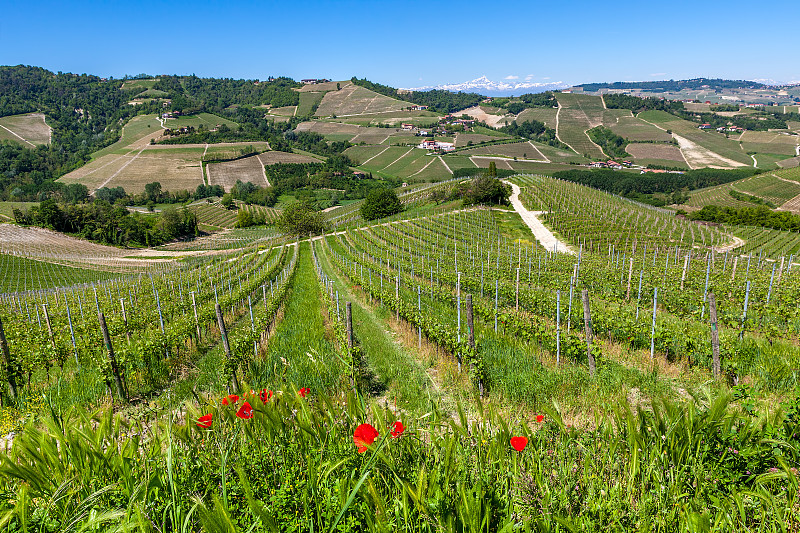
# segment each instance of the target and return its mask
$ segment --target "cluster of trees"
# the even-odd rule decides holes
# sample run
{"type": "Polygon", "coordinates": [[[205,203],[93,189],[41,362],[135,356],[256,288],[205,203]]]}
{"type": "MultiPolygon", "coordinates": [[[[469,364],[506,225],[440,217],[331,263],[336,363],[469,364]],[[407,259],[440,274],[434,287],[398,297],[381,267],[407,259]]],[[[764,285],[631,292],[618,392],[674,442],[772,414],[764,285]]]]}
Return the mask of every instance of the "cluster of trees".
{"type": "Polygon", "coordinates": [[[684,104],[679,101],[667,100],[654,97],[648,97],[644,98],[623,94],[605,94],[603,97],[606,107],[610,109],[628,109],[636,113],[649,110],[659,110],[671,113],[679,112],[684,110],[684,104]]]}
{"type": "Polygon", "coordinates": [[[298,82],[284,77],[276,78],[271,81],[263,82],[252,80],[221,78],[202,78],[193,76],[161,76],[153,88],[167,93],[172,102],[171,106],[172,110],[190,114],[203,110],[221,112],[230,106],[250,106],[271,105],[275,107],[299,105],[299,93],[293,89],[301,86],[298,82]]]}
{"type": "Polygon", "coordinates": [[[760,83],[744,80],[731,80],[717,79],[695,78],[696,79],[682,80],[646,81],[632,82],[594,83],[583,84],[578,86],[583,88],[586,92],[596,92],[602,89],[631,89],[636,88],[646,92],[676,92],[685,89],[693,90],[700,89],[709,88],[713,90],[751,88],[762,88],[767,87],[760,83]]]}
{"type": "Polygon", "coordinates": [[[403,206],[394,189],[384,188],[378,188],[371,191],[367,196],[360,209],[360,213],[363,219],[370,221],[387,217],[403,211],[403,206]]]}
{"type": "Polygon", "coordinates": [[[625,150],[629,142],[626,138],[617,135],[611,130],[603,126],[598,126],[587,131],[589,138],[595,143],[609,156],[613,158],[626,158],[630,156],[625,150]]]}
{"type": "Polygon", "coordinates": [[[548,127],[543,123],[539,121],[531,119],[523,122],[519,124],[515,121],[508,125],[502,127],[498,130],[513,136],[518,136],[529,139],[548,144],[555,147],[569,148],[564,145],[556,138],[556,130],[548,127]]]}
{"type": "Polygon", "coordinates": [[[301,238],[320,234],[328,230],[329,225],[323,213],[317,210],[314,205],[308,202],[294,202],[287,207],[276,221],[276,226],[285,233],[301,238]]]}
{"type": "Polygon", "coordinates": [[[800,216],[784,211],[774,211],[765,206],[735,208],[731,207],[721,207],[714,205],[707,205],[700,210],[690,214],[689,219],[739,225],[757,226],[788,231],[800,231],[800,216]]]}
{"type": "Polygon", "coordinates": [[[771,202],[760,197],[751,195],[737,191],[733,189],[728,190],[730,196],[737,200],[747,202],[753,203],[759,205],[764,205],[770,208],[774,208],[777,206],[771,202]]]}
{"type": "Polygon", "coordinates": [[[354,146],[348,141],[333,141],[329,143],[322,135],[312,132],[306,132],[288,131],[284,136],[286,140],[292,143],[292,145],[306,151],[325,156],[341,154],[348,148],[354,146]]]}
{"type": "Polygon", "coordinates": [[[277,196],[273,187],[262,187],[249,182],[244,182],[237,180],[230,193],[222,195],[223,199],[223,205],[229,208],[233,205],[233,200],[238,200],[245,203],[270,207],[274,206],[277,201],[277,196]]]}
{"type": "Polygon", "coordinates": [[[59,188],[53,180],[89,161],[91,153],[116,141],[119,137],[122,125],[126,119],[136,114],[138,110],[126,104],[131,92],[121,90],[121,80],[103,81],[97,76],[54,73],[37,66],[0,67],[0,116],[40,111],[46,115],[48,125],[53,129],[51,144],[34,148],[11,141],[0,141],[0,200],[38,200],[59,188]]]}
{"type": "Polygon", "coordinates": [[[437,90],[401,92],[394,88],[364,79],[353,77],[351,83],[364,87],[380,94],[419,105],[427,105],[431,110],[446,113],[452,113],[479,104],[485,97],[476,93],[452,92],[444,90],[437,90]]]}
{"type": "Polygon", "coordinates": [[[677,191],[690,190],[718,185],[750,177],[758,171],[750,167],[730,170],[714,169],[699,169],[686,171],[682,173],[646,173],[642,174],[624,171],[616,171],[609,169],[577,169],[555,172],[553,178],[570,181],[616,194],[627,196],[634,194],[671,194],[677,191]]]}
{"type": "Polygon", "coordinates": [[[675,115],[681,118],[695,122],[711,124],[714,128],[723,127],[729,124],[748,130],[759,131],[765,131],[769,129],[787,129],[786,120],[792,118],[779,114],[761,113],[756,116],[752,115],[738,115],[731,117],[723,117],[716,114],[717,111],[738,111],[739,107],[735,105],[717,105],[712,108],[713,112],[700,113],[687,111],[682,102],[651,97],[643,98],[622,94],[607,94],[603,96],[607,107],[611,109],[629,109],[635,113],[648,110],[661,110],[675,115]]]}
{"type": "Polygon", "coordinates": [[[787,129],[787,124],[785,118],[765,114],[761,114],[757,116],[747,115],[737,115],[729,117],[720,116],[714,113],[691,113],[685,112],[680,114],[680,117],[700,123],[709,123],[713,128],[724,127],[730,124],[747,130],[758,131],[766,131],[770,129],[787,129]]]}
{"type": "Polygon", "coordinates": [[[274,164],[266,168],[267,177],[277,196],[289,193],[297,195],[302,190],[309,190],[332,189],[340,192],[343,199],[358,199],[365,198],[372,189],[389,186],[395,187],[400,185],[400,180],[387,178],[382,180],[373,179],[372,174],[362,175],[356,175],[350,168],[354,163],[343,155],[330,156],[324,163],[274,164]]]}
{"type": "Polygon", "coordinates": [[[137,213],[130,213],[123,205],[110,203],[103,200],[96,200],[91,203],[73,205],[59,204],[54,199],[48,199],[25,211],[14,209],[13,213],[17,224],[33,225],[73,234],[99,243],[122,246],[155,246],[178,238],[197,235],[197,220],[194,213],[186,208],[179,210],[171,206],[157,215],[141,215],[137,213]]]}
{"type": "Polygon", "coordinates": [[[492,105],[504,109],[508,112],[516,115],[528,108],[557,107],[557,101],[552,90],[540,93],[529,93],[523,94],[518,97],[492,98],[492,105]]]}

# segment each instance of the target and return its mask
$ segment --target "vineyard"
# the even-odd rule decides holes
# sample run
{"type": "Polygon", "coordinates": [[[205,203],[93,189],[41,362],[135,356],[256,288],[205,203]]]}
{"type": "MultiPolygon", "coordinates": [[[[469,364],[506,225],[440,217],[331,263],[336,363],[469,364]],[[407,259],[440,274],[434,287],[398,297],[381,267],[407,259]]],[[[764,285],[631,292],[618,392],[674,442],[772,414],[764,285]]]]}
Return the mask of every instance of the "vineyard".
{"type": "MultiPolygon", "coordinates": [[[[541,176],[520,175],[509,178],[521,189],[520,200],[569,250],[544,248],[529,230],[524,216],[504,206],[464,206],[450,198],[461,180],[416,185],[398,191],[406,211],[387,219],[365,222],[356,203],[327,211],[328,233],[297,241],[268,228],[232,229],[237,215],[215,203],[194,205],[200,223],[225,231],[149,250],[151,260],[134,262],[123,250],[67,243],[43,232],[40,245],[26,246],[22,228],[0,231],[0,371],[4,381],[0,426],[6,436],[0,474],[0,527],[9,531],[594,531],[611,525],[615,531],[789,531],[800,521],[797,471],[800,455],[797,409],[800,323],[797,243],[788,232],[699,224],[659,209],[572,183],[541,176]]],[[[385,163],[399,160],[407,149],[391,147],[385,163]]],[[[241,206],[271,216],[275,209],[241,206]]]]}

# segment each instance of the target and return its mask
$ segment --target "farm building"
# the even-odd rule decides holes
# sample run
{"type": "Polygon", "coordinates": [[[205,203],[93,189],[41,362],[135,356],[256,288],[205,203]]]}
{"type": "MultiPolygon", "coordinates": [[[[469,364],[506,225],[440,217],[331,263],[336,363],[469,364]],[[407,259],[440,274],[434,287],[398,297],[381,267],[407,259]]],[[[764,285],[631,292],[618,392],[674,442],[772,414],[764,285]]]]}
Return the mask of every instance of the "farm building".
{"type": "Polygon", "coordinates": [[[401,126],[402,130],[411,130],[414,128],[413,124],[403,123],[401,126]]]}
{"type": "Polygon", "coordinates": [[[698,126],[698,129],[710,129],[712,128],[711,124],[707,123],[703,123],[698,126]]]}
{"type": "Polygon", "coordinates": [[[423,149],[434,150],[438,150],[446,152],[455,150],[454,143],[438,141],[430,139],[428,140],[424,140],[418,147],[423,149]]]}
{"type": "Polygon", "coordinates": [[[331,80],[322,78],[323,79],[302,79],[301,82],[303,84],[312,85],[316,84],[329,82],[331,80]]]}
{"type": "Polygon", "coordinates": [[[415,105],[410,108],[412,111],[416,111],[427,110],[429,106],[425,105],[415,105]]]}

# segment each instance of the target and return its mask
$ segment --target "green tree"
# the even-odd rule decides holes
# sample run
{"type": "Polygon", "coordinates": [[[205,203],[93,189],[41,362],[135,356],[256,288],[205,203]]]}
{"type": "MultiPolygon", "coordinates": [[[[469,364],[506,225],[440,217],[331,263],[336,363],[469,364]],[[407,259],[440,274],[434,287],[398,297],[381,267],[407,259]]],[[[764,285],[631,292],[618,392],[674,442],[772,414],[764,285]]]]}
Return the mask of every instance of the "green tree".
{"type": "Polygon", "coordinates": [[[402,204],[393,189],[380,188],[371,190],[360,209],[361,216],[366,220],[373,220],[383,218],[401,212],[403,208],[402,204]]]}
{"type": "Polygon", "coordinates": [[[496,177],[497,175],[496,163],[493,161],[491,161],[488,168],[487,172],[487,176],[496,177]]]}
{"type": "Polygon", "coordinates": [[[487,175],[474,178],[469,184],[463,196],[464,205],[496,203],[507,204],[512,191],[511,187],[501,182],[500,180],[487,175]]]}
{"type": "Polygon", "coordinates": [[[223,196],[221,201],[221,205],[227,209],[232,209],[232,208],[234,204],[234,199],[232,194],[228,193],[223,196]]]}
{"type": "Polygon", "coordinates": [[[162,187],[160,183],[156,181],[145,185],[145,196],[147,200],[156,203],[160,201],[162,194],[162,187]]]}
{"type": "Polygon", "coordinates": [[[237,218],[235,225],[236,228],[246,228],[254,225],[254,219],[252,214],[246,209],[240,209],[238,213],[237,218]]]}
{"type": "Polygon", "coordinates": [[[326,230],[328,226],[323,214],[315,210],[313,204],[309,202],[295,202],[285,209],[279,218],[277,219],[276,224],[281,231],[299,237],[303,237],[320,234],[326,230]]]}

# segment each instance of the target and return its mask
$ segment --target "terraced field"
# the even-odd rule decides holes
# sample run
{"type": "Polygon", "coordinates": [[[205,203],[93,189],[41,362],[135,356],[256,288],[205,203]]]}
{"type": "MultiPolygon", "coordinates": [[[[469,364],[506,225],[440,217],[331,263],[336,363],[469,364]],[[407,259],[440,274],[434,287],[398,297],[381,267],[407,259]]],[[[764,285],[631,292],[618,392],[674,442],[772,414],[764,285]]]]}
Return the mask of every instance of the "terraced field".
{"type": "MultiPolygon", "coordinates": [[[[758,204],[744,200],[738,200],[730,195],[731,190],[757,197],[780,207],[800,196],[800,183],[791,178],[800,179],[794,169],[786,170],[761,174],[730,183],[691,192],[686,205],[693,208],[700,208],[706,205],[712,205],[736,207],[753,207],[758,204]]],[[[794,210],[794,204],[790,204],[785,210],[794,210]]]]}
{"type": "Polygon", "coordinates": [[[259,214],[263,215],[268,223],[274,221],[280,214],[282,210],[256,205],[247,205],[237,201],[237,209],[227,209],[217,201],[212,203],[200,203],[194,204],[189,207],[196,213],[198,222],[204,229],[215,231],[222,229],[230,229],[234,228],[238,216],[239,210],[243,210],[248,211],[253,214],[259,214]]]}
{"type": "Polygon", "coordinates": [[[27,146],[33,146],[49,144],[51,137],[51,129],[46,123],[44,114],[40,113],[30,113],[0,117],[0,140],[8,140],[17,142],[27,146]]]}

